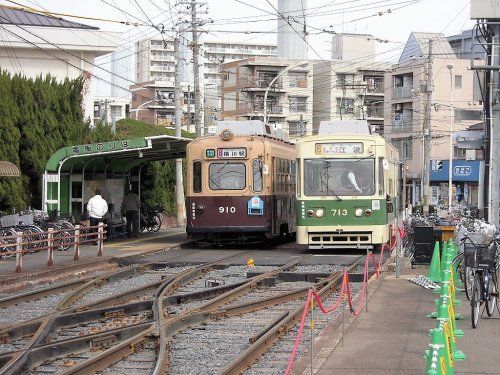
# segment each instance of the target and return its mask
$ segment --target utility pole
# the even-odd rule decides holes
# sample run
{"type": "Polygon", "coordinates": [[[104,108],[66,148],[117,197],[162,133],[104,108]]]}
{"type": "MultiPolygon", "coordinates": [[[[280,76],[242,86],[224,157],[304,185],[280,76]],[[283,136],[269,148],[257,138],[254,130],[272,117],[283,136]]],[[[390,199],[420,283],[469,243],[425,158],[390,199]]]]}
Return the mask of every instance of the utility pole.
{"type": "Polygon", "coordinates": [[[500,40],[500,26],[497,19],[494,20],[497,22],[491,22],[489,26],[492,30],[492,34],[493,42],[491,46],[492,50],[492,55],[491,57],[493,69],[491,70],[490,81],[485,84],[489,84],[489,102],[490,132],[490,166],[489,177],[490,181],[488,219],[489,222],[495,224],[496,228],[499,228],[500,200],[500,134],[500,104],[497,99],[498,88],[500,84],[500,76],[499,72],[500,66],[500,50],[499,46],[500,40]]]}
{"type": "Polygon", "coordinates": [[[188,116],[187,131],[190,132],[191,132],[191,85],[188,84],[187,88],[188,88],[187,94],[188,92],[187,102],[188,116]]]}
{"type": "Polygon", "coordinates": [[[431,110],[433,86],[433,75],[432,71],[433,59],[432,53],[433,45],[433,40],[429,39],[428,65],[427,68],[426,97],[425,113],[423,129],[423,143],[424,163],[422,172],[423,176],[422,182],[423,196],[423,214],[426,215],[429,213],[430,175],[429,171],[430,165],[431,137],[431,110]]]}
{"type": "MultiPolygon", "coordinates": [[[[181,77],[180,79],[181,72],[180,45],[179,36],[176,36],[174,40],[174,47],[176,59],[175,84],[174,96],[175,106],[175,115],[176,137],[180,138],[182,135],[181,129],[182,125],[181,121],[181,77]]],[[[183,165],[182,158],[176,158],[176,197],[177,219],[177,226],[181,227],[185,225],[186,218],[185,209],[185,203],[183,179],[183,172],[182,167],[183,165]]]]}
{"type": "Polygon", "coordinates": [[[190,1],[191,11],[191,22],[192,40],[193,62],[194,87],[195,103],[195,131],[196,137],[200,137],[202,135],[201,130],[201,104],[200,86],[199,67],[199,58],[198,29],[197,8],[197,1],[195,0],[190,1]]]}

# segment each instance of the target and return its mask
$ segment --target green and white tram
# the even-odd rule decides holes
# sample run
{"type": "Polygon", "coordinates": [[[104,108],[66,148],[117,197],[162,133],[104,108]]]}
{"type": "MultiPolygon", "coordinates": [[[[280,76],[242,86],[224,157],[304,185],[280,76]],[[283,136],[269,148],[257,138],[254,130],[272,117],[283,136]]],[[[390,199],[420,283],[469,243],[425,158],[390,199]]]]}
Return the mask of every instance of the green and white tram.
{"type": "Polygon", "coordinates": [[[297,243],[308,245],[310,249],[347,248],[372,249],[390,241],[391,229],[395,227],[400,205],[400,177],[401,167],[397,149],[380,135],[372,134],[370,125],[364,120],[336,122],[321,122],[318,135],[301,138],[296,144],[298,173],[297,190],[297,243]]]}

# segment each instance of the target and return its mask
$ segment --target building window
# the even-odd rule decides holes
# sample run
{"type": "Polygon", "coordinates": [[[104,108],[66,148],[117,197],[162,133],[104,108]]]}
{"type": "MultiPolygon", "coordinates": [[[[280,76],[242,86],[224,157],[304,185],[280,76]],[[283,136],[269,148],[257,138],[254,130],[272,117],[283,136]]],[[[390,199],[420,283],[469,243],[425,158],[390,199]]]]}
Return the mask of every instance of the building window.
{"type": "Polygon", "coordinates": [[[483,119],[483,111],[481,110],[475,110],[459,109],[455,109],[454,112],[454,120],[455,122],[464,121],[482,121],[483,119]]]}
{"type": "Polygon", "coordinates": [[[307,73],[305,72],[290,72],[289,75],[289,86],[292,87],[307,88],[307,73]]]}
{"type": "Polygon", "coordinates": [[[336,100],[337,102],[336,113],[339,114],[354,114],[354,99],[350,98],[337,98],[336,100]]]}
{"type": "Polygon", "coordinates": [[[263,173],[262,168],[263,164],[261,160],[254,160],[252,165],[253,169],[253,191],[257,192],[261,192],[263,189],[263,173]]]}
{"type": "Polygon", "coordinates": [[[117,105],[111,105],[110,107],[110,111],[112,118],[113,116],[116,118],[121,118],[122,116],[122,107],[117,105]]]}
{"type": "Polygon", "coordinates": [[[297,136],[301,137],[306,135],[306,130],[307,122],[303,121],[289,121],[288,124],[289,132],[289,136],[297,136]]]}
{"type": "Polygon", "coordinates": [[[290,111],[299,112],[307,112],[307,97],[289,96],[289,109],[290,111]]]}
{"type": "Polygon", "coordinates": [[[461,89],[462,87],[462,75],[456,75],[454,76],[455,82],[455,87],[453,88],[457,89],[461,89]]]}
{"type": "Polygon", "coordinates": [[[413,141],[411,137],[406,138],[394,139],[392,142],[397,148],[399,152],[399,155],[401,159],[411,159],[412,157],[412,143],[413,141]]]}
{"type": "Polygon", "coordinates": [[[354,82],[354,74],[343,74],[337,73],[337,85],[343,87],[347,86],[345,85],[353,84],[354,82]]]}

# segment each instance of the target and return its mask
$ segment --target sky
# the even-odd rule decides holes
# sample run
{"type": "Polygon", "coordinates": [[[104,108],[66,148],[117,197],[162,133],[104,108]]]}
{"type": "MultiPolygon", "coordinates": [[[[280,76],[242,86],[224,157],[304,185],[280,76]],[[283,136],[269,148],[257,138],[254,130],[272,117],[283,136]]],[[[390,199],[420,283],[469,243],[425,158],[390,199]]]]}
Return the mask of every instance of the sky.
{"type": "MultiPolygon", "coordinates": [[[[474,22],[470,20],[470,0],[302,0],[307,16],[309,51],[309,59],[328,59],[330,55],[331,32],[342,33],[358,33],[369,34],[384,41],[377,44],[377,61],[396,61],[412,31],[427,32],[440,32],[446,35],[454,35],[471,28],[474,22]]],[[[170,33],[175,22],[188,18],[185,14],[179,15],[174,5],[178,0],[14,0],[18,4],[48,11],[89,17],[93,17],[142,24],[138,26],[109,22],[63,17],[74,21],[99,27],[103,31],[122,32],[123,47],[132,53],[134,41],[159,34],[158,29],[163,28],[170,33]]],[[[203,37],[207,40],[221,39],[239,42],[255,42],[276,43],[276,35],[277,23],[276,18],[277,0],[206,0],[205,12],[199,17],[207,20],[203,37]]],[[[0,0],[0,4],[17,6],[6,0],[0,0]]],[[[131,69],[128,65],[122,69],[131,69]]]]}

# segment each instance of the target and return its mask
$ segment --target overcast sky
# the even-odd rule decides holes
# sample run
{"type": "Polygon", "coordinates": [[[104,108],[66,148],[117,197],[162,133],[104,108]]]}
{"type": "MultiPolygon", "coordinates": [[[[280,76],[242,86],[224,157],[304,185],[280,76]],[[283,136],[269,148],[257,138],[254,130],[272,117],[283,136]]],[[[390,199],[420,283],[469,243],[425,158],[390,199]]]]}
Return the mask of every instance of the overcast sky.
{"type": "MultiPolygon", "coordinates": [[[[385,41],[377,44],[377,60],[391,62],[397,61],[406,41],[412,31],[429,32],[441,32],[447,36],[457,34],[472,27],[473,23],[470,19],[470,0],[303,0],[307,21],[309,36],[309,59],[328,59],[330,55],[331,32],[361,33],[370,34],[385,41]]],[[[142,26],[129,26],[116,23],[64,17],[74,21],[96,26],[105,31],[115,31],[123,33],[123,46],[128,49],[127,53],[133,55],[133,43],[140,39],[160,34],[151,24],[171,32],[173,24],[172,20],[187,19],[188,15],[178,15],[178,9],[172,6],[180,0],[14,0],[18,3],[47,11],[138,23],[142,26]]],[[[240,42],[259,42],[276,43],[277,17],[273,6],[277,8],[277,0],[240,0],[207,0],[206,14],[200,14],[200,18],[213,20],[213,23],[208,23],[202,28],[208,32],[202,36],[207,40],[222,39],[240,42]]],[[[123,60],[120,73],[133,77],[133,62],[123,60]]],[[[0,0],[0,4],[16,6],[5,0],[0,0]]]]}

